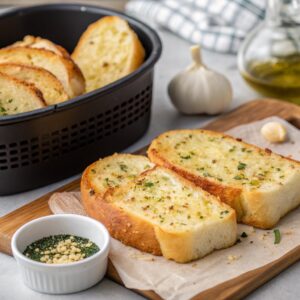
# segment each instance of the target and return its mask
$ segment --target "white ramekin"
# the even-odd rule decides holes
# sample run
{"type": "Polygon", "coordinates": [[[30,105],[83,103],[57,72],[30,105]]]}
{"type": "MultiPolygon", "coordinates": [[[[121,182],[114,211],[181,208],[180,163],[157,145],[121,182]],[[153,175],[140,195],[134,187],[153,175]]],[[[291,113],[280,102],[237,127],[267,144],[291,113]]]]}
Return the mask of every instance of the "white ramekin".
{"type": "Polygon", "coordinates": [[[100,223],[90,218],[82,216],[69,214],[61,214],[43,217],[32,221],[19,228],[14,235],[11,243],[13,254],[20,268],[24,283],[30,288],[41,293],[58,294],[64,294],[76,292],[86,289],[94,285],[102,279],[106,272],[110,240],[108,230],[100,223]],[[60,264],[52,265],[33,261],[22,254],[26,247],[32,243],[44,237],[57,234],[70,234],[90,239],[93,242],[98,245],[100,251],[93,255],[81,261],[68,264],[60,264]]]}

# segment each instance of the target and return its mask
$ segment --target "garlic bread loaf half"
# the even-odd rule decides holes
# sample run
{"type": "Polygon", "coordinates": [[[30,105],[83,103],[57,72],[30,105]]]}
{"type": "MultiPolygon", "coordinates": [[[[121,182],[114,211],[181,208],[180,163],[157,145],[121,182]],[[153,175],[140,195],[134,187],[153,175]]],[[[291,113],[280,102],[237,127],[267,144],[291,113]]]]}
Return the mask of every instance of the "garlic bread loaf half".
{"type": "Polygon", "coordinates": [[[7,47],[26,47],[42,49],[49,50],[57,54],[66,58],[69,58],[70,56],[66,49],[59,45],[58,45],[51,41],[47,39],[41,37],[37,37],[30,35],[26,35],[23,39],[22,41],[18,41],[7,47]]]}
{"type": "Polygon", "coordinates": [[[43,49],[24,47],[10,47],[6,48],[0,49],[0,63],[17,63],[32,66],[43,68],[47,70],[53,74],[62,84],[69,98],[75,97],[83,93],[85,89],[85,84],[83,76],[81,72],[71,59],[66,58],[58,55],[51,51],[43,49]]]}
{"type": "Polygon", "coordinates": [[[265,229],[271,228],[278,222],[280,218],[300,204],[300,163],[273,153],[267,149],[262,149],[226,135],[220,133],[204,130],[173,130],[165,133],[156,138],[151,144],[148,150],[148,156],[153,163],[169,168],[216,196],[236,210],[239,222],[265,229]]]}
{"type": "Polygon", "coordinates": [[[64,89],[64,88],[60,81],[50,72],[43,68],[35,67],[26,65],[11,63],[4,63],[0,65],[0,72],[14,77],[18,79],[29,83],[33,85],[42,92],[45,101],[47,105],[51,105],[59,103],[68,100],[68,96],[64,89]]]}
{"type": "Polygon", "coordinates": [[[16,114],[26,112],[45,107],[45,103],[41,92],[36,88],[32,85],[0,72],[0,116],[3,116],[16,114]]]}
{"type": "Polygon", "coordinates": [[[72,55],[73,60],[78,64],[84,75],[86,82],[86,91],[88,92],[109,84],[129,74],[135,70],[143,63],[145,56],[145,51],[135,32],[131,29],[126,21],[117,16],[106,16],[88,26],[87,30],[83,33],[72,55]]]}
{"type": "Polygon", "coordinates": [[[233,245],[236,241],[237,229],[235,211],[212,195],[170,170],[162,167],[155,167],[146,171],[127,184],[108,190],[103,197],[97,197],[97,193],[91,195],[88,190],[82,189],[83,199],[91,198],[94,205],[92,212],[88,211],[88,214],[102,222],[107,228],[112,236],[125,244],[155,255],[162,255],[166,258],[181,263],[186,263],[201,258],[216,249],[222,249],[233,245]]]}

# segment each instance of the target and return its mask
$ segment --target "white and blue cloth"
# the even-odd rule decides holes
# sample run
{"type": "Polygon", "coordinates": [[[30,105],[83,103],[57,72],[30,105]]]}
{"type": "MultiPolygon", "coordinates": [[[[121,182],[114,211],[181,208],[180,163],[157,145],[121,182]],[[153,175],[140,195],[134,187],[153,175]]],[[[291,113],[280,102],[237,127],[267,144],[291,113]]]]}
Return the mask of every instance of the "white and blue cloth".
{"type": "Polygon", "coordinates": [[[250,30],[255,27],[258,22],[264,18],[266,2],[265,0],[130,0],[126,7],[127,12],[134,15],[139,18],[147,18],[153,21],[159,25],[173,32],[179,36],[195,44],[199,44],[204,48],[218,52],[229,53],[236,53],[242,41],[250,30]]]}

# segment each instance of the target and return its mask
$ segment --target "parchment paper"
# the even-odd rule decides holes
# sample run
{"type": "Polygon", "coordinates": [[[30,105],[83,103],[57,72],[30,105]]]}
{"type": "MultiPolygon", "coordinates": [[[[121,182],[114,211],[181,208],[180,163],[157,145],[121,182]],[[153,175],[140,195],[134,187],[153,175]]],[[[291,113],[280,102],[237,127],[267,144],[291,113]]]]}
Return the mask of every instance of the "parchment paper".
{"type": "MultiPolygon", "coordinates": [[[[113,239],[109,256],[126,287],[143,290],[153,290],[164,299],[179,300],[188,299],[205,290],[249,271],[263,266],[279,258],[300,244],[300,207],[286,216],[277,226],[280,230],[283,240],[278,244],[274,245],[274,234],[272,230],[260,230],[244,225],[238,225],[239,236],[245,231],[249,237],[244,238],[240,237],[241,242],[230,248],[217,251],[195,262],[187,264],[180,264],[167,260],[162,257],[156,257],[124,245],[118,241],[113,239]]],[[[287,156],[291,155],[294,159],[300,160],[300,131],[285,121],[276,117],[272,117],[261,121],[237,127],[227,133],[262,147],[266,147],[276,152],[287,156]],[[285,144],[269,144],[260,134],[260,129],[263,124],[274,119],[284,124],[288,130],[289,138],[285,144]]],[[[50,199],[49,204],[54,213],[74,213],[85,214],[79,200],[79,195],[78,193],[68,193],[56,194],[50,199]]]]}

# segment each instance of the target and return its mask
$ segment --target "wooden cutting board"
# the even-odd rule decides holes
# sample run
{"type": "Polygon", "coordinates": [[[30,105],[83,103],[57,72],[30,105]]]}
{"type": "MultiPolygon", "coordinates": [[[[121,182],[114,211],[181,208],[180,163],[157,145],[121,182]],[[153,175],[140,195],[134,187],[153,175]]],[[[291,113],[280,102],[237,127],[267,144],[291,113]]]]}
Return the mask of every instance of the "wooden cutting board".
{"type": "MultiPolygon", "coordinates": [[[[299,246],[277,260],[262,267],[246,273],[238,277],[202,292],[193,298],[198,300],[233,299],[241,299],[255,289],[269,280],[295,262],[300,259],[300,246],[299,246]]],[[[270,99],[259,99],[247,103],[227,114],[222,116],[205,127],[207,129],[224,132],[239,125],[244,124],[266,118],[274,115],[282,118],[288,121],[300,129],[300,106],[270,99]]],[[[79,188],[79,179],[78,179],[12,212],[0,218],[0,251],[5,253],[11,255],[10,241],[14,232],[22,225],[29,221],[42,216],[50,215],[51,213],[47,203],[51,195],[55,192],[72,191],[79,188]]],[[[121,284],[122,282],[111,262],[107,272],[108,277],[121,284]]],[[[152,291],[134,290],[138,293],[150,299],[156,300],[161,298],[152,291]]],[[[146,147],[135,152],[137,154],[145,154],[146,147]]]]}

